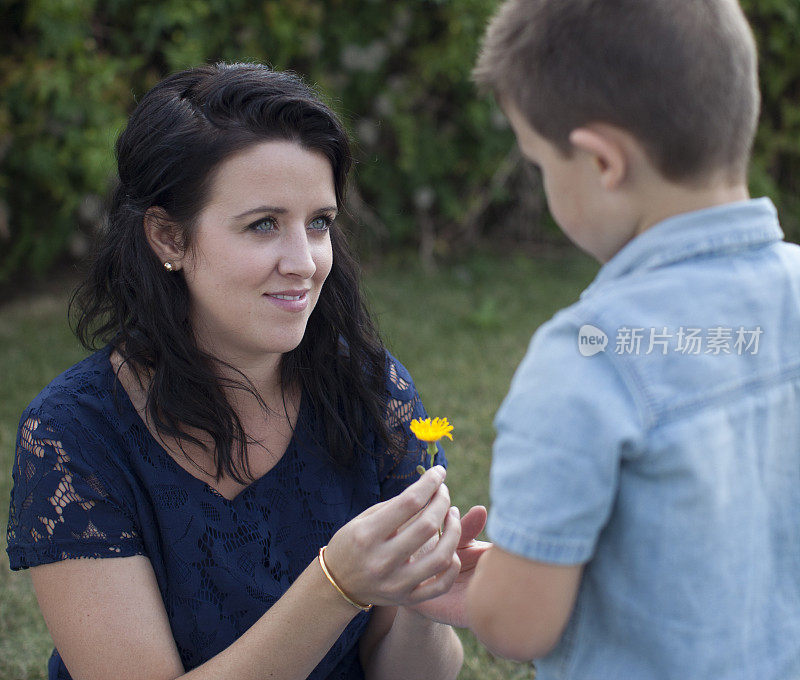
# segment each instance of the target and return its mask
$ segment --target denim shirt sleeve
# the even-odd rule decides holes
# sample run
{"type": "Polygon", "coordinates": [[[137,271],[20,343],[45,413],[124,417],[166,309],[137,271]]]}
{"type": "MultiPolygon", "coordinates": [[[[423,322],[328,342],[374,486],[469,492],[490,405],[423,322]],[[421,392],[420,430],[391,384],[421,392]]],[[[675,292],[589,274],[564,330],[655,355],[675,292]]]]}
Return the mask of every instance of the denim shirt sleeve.
{"type": "Polygon", "coordinates": [[[578,350],[578,332],[582,324],[566,309],[540,328],[534,336],[495,420],[496,434],[491,472],[491,509],[486,532],[499,547],[532,560],[558,564],[581,564],[592,558],[598,535],[609,518],[616,494],[621,460],[639,447],[641,429],[635,404],[608,351],[585,357],[578,350]]]}

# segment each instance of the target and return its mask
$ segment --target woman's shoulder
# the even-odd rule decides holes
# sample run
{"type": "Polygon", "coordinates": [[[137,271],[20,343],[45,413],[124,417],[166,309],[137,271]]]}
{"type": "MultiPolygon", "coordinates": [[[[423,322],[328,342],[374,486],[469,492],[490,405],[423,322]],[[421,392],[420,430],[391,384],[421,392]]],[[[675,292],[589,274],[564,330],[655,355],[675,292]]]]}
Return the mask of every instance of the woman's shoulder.
{"type": "Polygon", "coordinates": [[[113,404],[113,372],[108,361],[108,352],[101,350],[72,366],[49,383],[26,408],[20,420],[12,473],[13,481],[9,519],[8,540],[11,569],[16,569],[73,557],[123,556],[142,552],[134,518],[136,505],[121,454],[124,425],[113,404]]]}
{"type": "Polygon", "coordinates": [[[110,348],[106,347],[86,357],[57,376],[36,395],[26,408],[22,418],[31,413],[56,417],[77,410],[90,410],[91,400],[86,398],[102,399],[108,396],[111,366],[108,360],[110,348]]]}
{"type": "Polygon", "coordinates": [[[106,457],[116,438],[123,427],[119,412],[119,396],[114,389],[114,374],[108,359],[110,348],[105,348],[88,356],[60,374],[38,393],[22,413],[19,423],[19,437],[31,439],[56,440],[60,443],[71,446],[75,458],[85,455],[95,459],[106,457]]]}
{"type": "MultiPolygon", "coordinates": [[[[418,466],[428,467],[428,452],[414,436],[410,428],[411,420],[427,418],[427,414],[410,372],[394,355],[386,350],[386,384],[389,397],[387,405],[386,423],[388,431],[398,444],[398,449],[387,453],[379,468],[379,475],[381,488],[380,497],[382,501],[396,495],[419,477],[418,466]]],[[[436,457],[436,463],[446,465],[446,459],[439,448],[436,457]]]]}
{"type": "Polygon", "coordinates": [[[385,349],[386,373],[386,387],[392,399],[404,401],[412,400],[418,397],[415,385],[411,375],[404,365],[391,353],[385,349]]]}
{"type": "Polygon", "coordinates": [[[402,363],[388,351],[386,351],[386,389],[388,394],[387,411],[387,425],[390,431],[401,432],[404,439],[408,439],[410,435],[409,423],[415,418],[425,418],[425,413],[421,399],[410,373],[402,363]]]}
{"type": "Polygon", "coordinates": [[[37,477],[70,475],[73,481],[80,478],[110,494],[113,488],[121,494],[131,473],[130,452],[135,448],[137,434],[133,418],[123,409],[123,389],[115,390],[116,377],[109,361],[110,348],[106,347],[86,357],[53,379],[30,403],[21,416],[17,436],[14,469],[16,479],[28,485],[37,477]],[[29,469],[31,475],[21,475],[29,469]]]}

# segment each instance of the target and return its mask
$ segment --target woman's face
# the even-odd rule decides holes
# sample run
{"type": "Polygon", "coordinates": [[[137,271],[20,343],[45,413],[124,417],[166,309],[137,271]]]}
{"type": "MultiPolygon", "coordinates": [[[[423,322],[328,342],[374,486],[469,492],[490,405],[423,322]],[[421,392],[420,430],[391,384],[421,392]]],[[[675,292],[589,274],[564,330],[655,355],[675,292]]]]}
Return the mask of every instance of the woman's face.
{"type": "Polygon", "coordinates": [[[332,250],[329,229],[337,211],[332,168],[326,156],[289,141],[269,141],[251,147],[222,162],[213,179],[208,202],[200,214],[192,238],[192,244],[181,263],[190,296],[192,326],[200,347],[235,365],[242,366],[271,354],[282,354],[298,346],[332,265],[332,250]]]}

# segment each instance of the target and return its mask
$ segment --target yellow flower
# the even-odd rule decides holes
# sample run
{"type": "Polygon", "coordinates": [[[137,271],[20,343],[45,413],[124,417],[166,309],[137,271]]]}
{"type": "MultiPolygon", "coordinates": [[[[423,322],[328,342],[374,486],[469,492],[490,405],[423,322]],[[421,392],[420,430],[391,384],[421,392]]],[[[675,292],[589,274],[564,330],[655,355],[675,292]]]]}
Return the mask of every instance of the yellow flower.
{"type": "MultiPolygon", "coordinates": [[[[417,439],[426,443],[426,449],[429,459],[429,466],[433,468],[434,460],[437,449],[437,441],[443,437],[446,437],[452,440],[451,431],[455,428],[448,422],[447,418],[437,418],[432,421],[430,417],[423,420],[419,419],[413,419],[410,424],[410,429],[417,439]]],[[[425,467],[417,464],[416,471],[421,475],[425,473],[425,467]]],[[[438,531],[440,539],[442,535],[441,527],[438,531]]]]}
{"type": "Polygon", "coordinates": [[[447,418],[435,418],[432,422],[430,418],[426,418],[425,420],[417,419],[412,420],[409,427],[418,440],[430,443],[434,443],[443,437],[447,437],[451,440],[453,439],[450,433],[454,428],[449,423],[447,418]]]}

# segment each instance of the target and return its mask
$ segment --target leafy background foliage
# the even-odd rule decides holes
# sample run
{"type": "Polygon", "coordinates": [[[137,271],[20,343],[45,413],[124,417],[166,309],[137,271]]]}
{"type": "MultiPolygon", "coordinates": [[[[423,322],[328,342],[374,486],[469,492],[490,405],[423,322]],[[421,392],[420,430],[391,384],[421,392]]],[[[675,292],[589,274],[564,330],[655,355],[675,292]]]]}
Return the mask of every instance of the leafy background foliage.
{"type": "MultiPolygon", "coordinates": [[[[514,149],[512,135],[493,102],[476,94],[469,75],[486,21],[498,4],[497,0],[203,0],[0,0],[4,39],[0,67],[0,284],[21,272],[42,276],[60,259],[83,255],[89,236],[102,223],[103,203],[114,173],[113,144],[137,98],[169,72],[207,61],[258,61],[297,71],[318,87],[344,119],[353,136],[358,161],[348,205],[357,227],[356,239],[363,252],[376,252],[387,247],[417,247],[424,261],[475,245],[487,237],[504,242],[550,242],[561,238],[547,214],[537,176],[531,176],[514,149]]],[[[800,240],[800,54],[792,42],[800,25],[800,0],[744,0],[759,41],[764,108],[752,172],[753,193],[770,195],[778,204],[789,237],[800,240]]]]}

